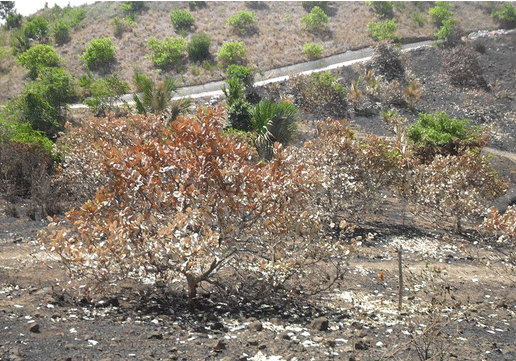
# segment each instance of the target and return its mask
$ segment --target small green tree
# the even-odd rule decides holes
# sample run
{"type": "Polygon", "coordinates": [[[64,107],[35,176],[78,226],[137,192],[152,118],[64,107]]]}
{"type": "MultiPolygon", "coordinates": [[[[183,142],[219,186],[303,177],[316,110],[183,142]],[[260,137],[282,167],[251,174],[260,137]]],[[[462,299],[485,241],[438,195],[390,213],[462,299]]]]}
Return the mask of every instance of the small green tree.
{"type": "Polygon", "coordinates": [[[322,45],[313,43],[307,43],[303,45],[303,53],[307,55],[312,60],[320,58],[323,50],[322,45]]]}
{"type": "Polygon", "coordinates": [[[391,20],[379,21],[372,21],[367,24],[367,28],[369,35],[375,39],[379,40],[390,39],[395,41],[399,39],[399,36],[396,35],[397,31],[397,25],[395,19],[389,19],[391,20]]]}
{"type": "Polygon", "coordinates": [[[90,41],[81,57],[85,64],[88,69],[93,70],[100,69],[104,69],[112,65],[115,61],[115,56],[116,46],[112,42],[112,38],[98,38],[90,41]]]}
{"type": "Polygon", "coordinates": [[[367,5],[374,7],[376,12],[379,16],[380,17],[389,17],[393,15],[393,5],[391,1],[369,1],[368,0],[367,5]]]}
{"type": "Polygon", "coordinates": [[[244,88],[253,86],[254,80],[254,75],[253,71],[250,67],[239,65],[232,64],[227,67],[226,72],[226,77],[229,79],[236,79],[242,83],[244,88]]]}
{"type": "Polygon", "coordinates": [[[40,70],[37,79],[28,83],[24,88],[20,95],[9,102],[6,107],[8,113],[11,119],[22,123],[29,122],[34,130],[44,132],[48,138],[55,139],[57,133],[63,129],[65,118],[66,105],[75,100],[75,86],[72,76],[63,68],[44,68],[40,70]]]}
{"type": "Polygon", "coordinates": [[[446,113],[441,111],[434,113],[419,113],[418,120],[407,128],[407,135],[414,145],[416,153],[421,160],[425,162],[431,161],[437,154],[454,156],[463,153],[466,149],[481,148],[487,144],[487,139],[479,133],[478,129],[473,127],[469,127],[469,120],[465,119],[461,120],[452,118],[446,113]]]}
{"type": "Polygon", "coordinates": [[[202,34],[197,34],[193,36],[187,46],[187,50],[190,60],[200,62],[210,58],[210,51],[209,51],[211,43],[211,39],[209,35],[205,33],[200,33],[202,34]]]}
{"type": "Polygon", "coordinates": [[[172,24],[173,24],[176,31],[183,33],[189,30],[195,24],[195,19],[193,15],[188,11],[186,10],[174,9],[170,15],[172,24]]]}
{"type": "Polygon", "coordinates": [[[246,35],[253,27],[256,22],[256,20],[254,12],[245,10],[242,10],[237,13],[233,15],[228,19],[227,24],[228,26],[232,27],[235,31],[241,35],[246,35]]]}
{"type": "Polygon", "coordinates": [[[147,43],[152,50],[150,57],[152,60],[155,66],[162,68],[178,67],[183,59],[185,47],[187,40],[181,37],[174,37],[174,38],[167,36],[163,41],[159,41],[154,37],[150,38],[147,43]]]}
{"type": "Polygon", "coordinates": [[[243,42],[225,42],[222,47],[217,54],[218,60],[224,68],[232,64],[241,64],[245,57],[246,50],[245,46],[243,42]]]}
{"type": "Polygon", "coordinates": [[[454,13],[450,9],[452,5],[448,2],[442,1],[437,1],[435,6],[429,9],[429,13],[434,21],[437,27],[441,27],[443,25],[444,21],[448,19],[453,17],[454,13]]]}
{"type": "Polygon", "coordinates": [[[63,21],[56,21],[53,26],[53,32],[54,40],[57,45],[62,45],[69,41],[70,39],[70,26],[67,22],[63,21]]]}
{"type": "Polygon", "coordinates": [[[57,67],[62,60],[58,54],[55,51],[52,46],[44,44],[37,44],[24,52],[17,57],[17,62],[22,65],[26,67],[29,71],[29,76],[33,79],[37,78],[38,73],[42,68],[47,67],[57,67]]]}
{"type": "Polygon", "coordinates": [[[504,3],[501,9],[495,10],[494,9],[490,16],[494,18],[503,26],[507,28],[512,28],[516,26],[516,8],[513,4],[506,2],[508,3],[504,3]]]}
{"type": "Polygon", "coordinates": [[[46,41],[48,34],[49,30],[49,26],[47,21],[40,17],[35,17],[26,24],[23,28],[23,33],[26,39],[36,40],[34,41],[42,42],[46,41]]]}
{"type": "Polygon", "coordinates": [[[15,13],[11,13],[7,16],[6,20],[6,24],[7,30],[18,28],[22,28],[21,27],[23,16],[20,14],[15,13]]]}
{"type": "Polygon", "coordinates": [[[84,101],[96,116],[105,116],[108,111],[114,112],[116,115],[122,113],[119,103],[127,107],[127,102],[122,100],[121,96],[129,92],[130,88],[128,83],[122,79],[116,74],[102,78],[95,79],[89,70],[87,74],[79,79],[80,85],[92,95],[84,101]]]}
{"type": "Polygon", "coordinates": [[[310,13],[306,15],[301,18],[301,22],[304,28],[309,31],[313,32],[320,31],[324,30],[326,28],[326,24],[330,22],[329,17],[325,13],[318,5],[312,8],[310,13]]]}

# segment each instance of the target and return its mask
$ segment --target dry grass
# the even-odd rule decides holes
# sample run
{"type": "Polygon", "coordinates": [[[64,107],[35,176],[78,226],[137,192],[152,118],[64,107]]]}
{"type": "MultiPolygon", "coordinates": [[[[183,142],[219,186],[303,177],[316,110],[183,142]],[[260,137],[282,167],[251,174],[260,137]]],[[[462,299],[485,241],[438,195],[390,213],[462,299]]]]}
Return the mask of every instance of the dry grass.
{"type": "MultiPolygon", "coordinates": [[[[249,8],[249,2],[207,2],[207,7],[194,9],[195,27],[188,36],[206,31],[212,38],[211,52],[213,59],[210,66],[197,65],[185,59],[181,75],[173,71],[169,75],[179,76],[185,85],[197,84],[222,79],[222,73],[216,66],[216,54],[224,42],[241,40],[246,44],[248,64],[261,71],[308,60],[302,50],[303,43],[312,42],[323,45],[323,57],[353,49],[372,46],[376,42],[367,35],[366,26],[369,21],[377,19],[373,9],[364,2],[330,2],[330,16],[329,31],[321,35],[309,33],[301,28],[301,17],[307,14],[300,2],[265,2],[261,9],[250,9],[256,13],[258,32],[242,37],[226,26],[227,19],[238,11],[249,8]]],[[[149,74],[156,71],[150,59],[146,58],[151,52],[146,43],[151,36],[161,39],[166,36],[177,36],[170,21],[170,13],[176,7],[188,9],[188,2],[147,2],[147,10],[136,18],[138,25],[118,38],[114,37],[114,28],[109,21],[116,16],[123,17],[119,2],[98,2],[87,7],[86,18],[80,27],[72,32],[71,41],[56,49],[65,60],[64,65],[76,77],[83,75],[86,71],[79,57],[90,40],[101,37],[112,37],[117,49],[116,53],[117,63],[113,69],[131,84],[135,69],[149,74]]],[[[400,2],[395,5],[394,16],[398,24],[398,31],[402,37],[411,39],[429,37],[435,32],[428,15],[431,3],[400,2]],[[426,22],[420,27],[414,20],[414,13],[420,13],[426,22]]],[[[478,29],[493,29],[497,26],[489,16],[493,5],[485,2],[453,2],[453,9],[461,25],[466,31],[478,29]]],[[[11,58],[3,60],[2,67],[6,70],[0,73],[0,85],[4,91],[0,96],[0,101],[5,101],[20,91],[27,80],[25,70],[11,58]]],[[[0,36],[8,38],[7,30],[1,29],[0,36]]]]}

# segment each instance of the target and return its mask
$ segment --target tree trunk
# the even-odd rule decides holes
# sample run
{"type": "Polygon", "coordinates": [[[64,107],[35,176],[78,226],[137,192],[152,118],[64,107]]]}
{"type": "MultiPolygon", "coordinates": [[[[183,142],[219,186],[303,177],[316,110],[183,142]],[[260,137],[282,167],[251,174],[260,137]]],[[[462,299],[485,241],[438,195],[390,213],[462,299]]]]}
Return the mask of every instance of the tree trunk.
{"type": "Polygon", "coordinates": [[[190,274],[186,275],[188,286],[188,306],[191,311],[195,310],[196,306],[197,306],[196,302],[197,288],[198,282],[196,277],[190,274]]]}

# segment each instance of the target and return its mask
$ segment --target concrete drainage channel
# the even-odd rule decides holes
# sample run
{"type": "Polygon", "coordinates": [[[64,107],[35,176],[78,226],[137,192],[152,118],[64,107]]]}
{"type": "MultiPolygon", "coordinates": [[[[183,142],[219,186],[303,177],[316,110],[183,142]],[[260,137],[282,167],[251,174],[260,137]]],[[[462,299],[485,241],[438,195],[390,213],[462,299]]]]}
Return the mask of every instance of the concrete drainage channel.
{"type": "MultiPolygon", "coordinates": [[[[365,49],[353,50],[321,59],[287,66],[266,71],[256,79],[255,86],[261,86],[272,83],[288,80],[292,74],[309,74],[315,72],[321,72],[351,65],[355,63],[369,61],[374,52],[373,48],[363,48],[365,49]]],[[[194,99],[199,98],[217,98],[223,95],[222,86],[226,84],[224,80],[199,85],[179,88],[177,94],[173,99],[179,99],[189,97],[194,99]]],[[[489,37],[507,34],[514,32],[515,30],[507,30],[499,29],[497,30],[480,30],[469,34],[467,38],[473,40],[484,37],[489,37]]],[[[408,51],[417,49],[423,47],[434,46],[434,40],[425,40],[419,42],[404,44],[400,47],[402,51],[408,51]]],[[[127,94],[121,97],[123,101],[130,105],[134,105],[133,94],[127,94]]],[[[69,107],[75,109],[88,108],[83,104],[74,104],[69,107]]]]}
{"type": "MultiPolygon", "coordinates": [[[[309,74],[315,72],[327,71],[361,62],[365,62],[371,59],[374,50],[371,48],[363,48],[365,49],[353,50],[321,59],[287,66],[266,71],[256,79],[255,86],[262,86],[270,83],[281,82],[289,79],[292,74],[309,74]]],[[[199,85],[179,88],[176,95],[173,99],[179,99],[189,97],[194,99],[199,98],[217,98],[223,95],[222,88],[226,83],[223,80],[199,85]]],[[[402,51],[407,51],[433,45],[435,41],[429,40],[407,44],[401,46],[402,51]]],[[[132,93],[120,97],[130,105],[134,104],[132,93]]],[[[87,108],[85,104],[75,104],[70,107],[76,109],[87,108]]]]}

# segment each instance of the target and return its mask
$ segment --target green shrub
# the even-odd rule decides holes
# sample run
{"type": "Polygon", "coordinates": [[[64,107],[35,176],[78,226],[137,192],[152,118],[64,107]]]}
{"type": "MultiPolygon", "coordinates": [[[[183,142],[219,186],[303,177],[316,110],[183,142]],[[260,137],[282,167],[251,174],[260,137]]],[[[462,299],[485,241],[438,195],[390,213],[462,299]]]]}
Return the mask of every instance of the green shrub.
{"type": "Polygon", "coordinates": [[[439,27],[442,26],[444,21],[448,19],[453,17],[453,13],[450,9],[452,5],[450,3],[442,1],[438,1],[435,6],[429,9],[429,13],[437,26],[439,27]]]}
{"type": "Polygon", "coordinates": [[[374,7],[377,14],[381,17],[389,17],[393,15],[393,5],[391,1],[369,1],[368,0],[367,5],[374,7]]]}
{"type": "Polygon", "coordinates": [[[23,17],[21,14],[11,13],[7,16],[6,21],[6,26],[8,30],[18,28],[22,27],[21,26],[22,21],[23,17]]]}
{"type": "Polygon", "coordinates": [[[173,10],[170,16],[171,17],[171,21],[174,26],[176,30],[182,32],[187,31],[194,25],[195,21],[194,17],[189,11],[185,10],[184,10],[177,9],[173,10]]]}
{"type": "Polygon", "coordinates": [[[434,113],[419,113],[418,120],[407,128],[407,133],[408,137],[416,147],[416,154],[424,161],[431,161],[436,154],[449,155],[457,155],[468,149],[475,148],[480,148],[486,145],[486,139],[479,134],[478,129],[469,127],[469,120],[465,119],[461,120],[452,118],[443,111],[434,113]]]}
{"type": "Polygon", "coordinates": [[[34,130],[44,132],[48,138],[54,139],[63,128],[66,105],[75,99],[75,85],[72,76],[63,68],[44,68],[40,70],[37,80],[29,82],[24,88],[20,95],[8,102],[4,112],[10,120],[22,123],[29,122],[34,130]]]}
{"type": "Polygon", "coordinates": [[[228,120],[231,128],[238,130],[247,131],[251,131],[253,128],[251,120],[252,120],[253,107],[247,102],[243,99],[236,99],[228,109],[228,120]]]}
{"type": "Polygon", "coordinates": [[[96,116],[105,116],[107,111],[111,111],[115,113],[115,115],[121,113],[119,103],[126,103],[122,101],[121,96],[129,92],[130,88],[128,83],[122,79],[116,74],[102,78],[94,79],[92,73],[88,72],[87,76],[80,77],[80,85],[88,91],[92,95],[84,101],[96,116]]]}
{"type": "Polygon", "coordinates": [[[118,17],[113,18],[110,22],[113,25],[114,29],[114,33],[117,38],[120,38],[123,34],[124,32],[129,31],[132,27],[136,26],[136,22],[128,16],[128,17],[122,19],[118,17]]]}
{"type": "Polygon", "coordinates": [[[227,25],[233,28],[237,32],[241,35],[247,34],[256,22],[254,12],[249,11],[245,10],[241,10],[236,14],[231,16],[227,21],[227,25]]]}
{"type": "Polygon", "coordinates": [[[145,3],[142,1],[125,1],[121,4],[121,8],[124,13],[129,16],[138,13],[142,12],[145,8],[145,3]]]}
{"type": "Polygon", "coordinates": [[[246,50],[245,46],[243,42],[225,42],[222,47],[217,54],[218,60],[224,68],[232,64],[239,64],[244,60],[245,56],[246,50]]]}
{"type": "Polygon", "coordinates": [[[150,57],[156,67],[163,68],[178,67],[183,59],[185,46],[187,41],[186,39],[179,37],[174,37],[174,38],[167,36],[164,40],[160,41],[153,37],[148,40],[148,46],[152,48],[152,51],[150,57]]]}
{"type": "Polygon", "coordinates": [[[254,81],[254,75],[253,71],[250,67],[239,65],[233,65],[235,64],[227,66],[229,67],[226,70],[226,77],[229,79],[236,79],[242,83],[244,87],[249,87],[253,85],[254,81]]]}
{"type": "Polygon", "coordinates": [[[93,70],[98,69],[102,69],[108,67],[115,62],[115,52],[116,48],[112,42],[112,38],[98,38],[90,41],[81,57],[85,64],[88,69],[93,70]]]}
{"type": "Polygon", "coordinates": [[[200,62],[206,60],[210,58],[210,51],[211,39],[209,35],[205,33],[200,33],[202,34],[197,34],[192,36],[191,40],[187,46],[187,50],[189,57],[192,61],[200,62]]]}
{"type": "Polygon", "coordinates": [[[61,21],[56,21],[53,26],[53,32],[54,40],[57,45],[62,45],[69,41],[70,39],[70,26],[67,22],[61,21]]]}
{"type": "Polygon", "coordinates": [[[191,11],[195,11],[197,7],[198,8],[200,9],[202,8],[206,8],[207,6],[206,1],[189,1],[188,4],[189,8],[191,11]]]}
{"type": "Polygon", "coordinates": [[[53,147],[53,143],[50,139],[46,137],[44,133],[40,131],[34,130],[29,122],[6,122],[0,119],[0,141],[4,142],[7,141],[18,143],[25,143],[40,146],[50,152],[51,152],[53,147]]]}
{"type": "MultiPolygon", "coordinates": [[[[444,20],[443,19],[442,25],[438,31],[436,35],[436,45],[441,45],[445,43],[447,39],[454,36],[456,31],[458,30],[458,22],[455,18],[451,17],[444,20]]],[[[449,45],[455,45],[455,42],[451,42],[454,43],[449,45]]]]}
{"type": "Polygon", "coordinates": [[[40,17],[36,17],[29,21],[23,28],[23,33],[26,39],[31,39],[37,41],[45,41],[47,37],[49,29],[48,22],[44,19],[40,17]]]}
{"type": "Polygon", "coordinates": [[[301,18],[301,22],[304,28],[309,31],[313,32],[317,31],[321,31],[325,29],[326,25],[330,20],[328,16],[325,13],[318,5],[312,8],[310,13],[306,15],[301,18]]]}
{"type": "Polygon", "coordinates": [[[58,54],[55,51],[52,46],[44,44],[37,44],[32,47],[21,54],[17,58],[17,62],[22,65],[29,69],[29,76],[33,79],[37,78],[38,73],[42,68],[47,67],[57,67],[62,60],[58,54]]]}
{"type": "Polygon", "coordinates": [[[413,20],[416,25],[420,27],[422,27],[425,23],[425,19],[421,13],[417,12],[416,11],[413,15],[413,20]]]}
{"type": "Polygon", "coordinates": [[[370,36],[378,40],[390,39],[396,41],[400,38],[396,35],[397,31],[396,19],[389,19],[391,20],[379,21],[372,21],[367,24],[367,30],[370,36]]]}
{"type": "Polygon", "coordinates": [[[321,57],[323,48],[322,49],[322,45],[318,44],[311,43],[307,43],[303,45],[303,53],[309,56],[310,59],[317,59],[321,57]]]}
{"type": "Polygon", "coordinates": [[[26,38],[21,30],[19,31],[14,31],[11,35],[10,40],[11,52],[13,56],[17,56],[17,55],[22,53],[30,48],[30,40],[26,38]]]}
{"type": "Polygon", "coordinates": [[[328,2],[326,1],[304,1],[303,0],[302,5],[305,10],[306,11],[310,13],[314,7],[317,7],[321,8],[326,14],[328,10],[328,2]]]}
{"type": "Polygon", "coordinates": [[[499,10],[495,10],[494,9],[490,16],[494,18],[498,21],[505,27],[512,28],[516,26],[516,8],[513,4],[509,3],[504,3],[503,7],[499,10]]]}

